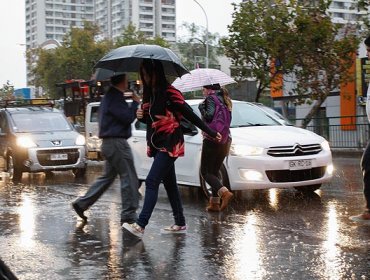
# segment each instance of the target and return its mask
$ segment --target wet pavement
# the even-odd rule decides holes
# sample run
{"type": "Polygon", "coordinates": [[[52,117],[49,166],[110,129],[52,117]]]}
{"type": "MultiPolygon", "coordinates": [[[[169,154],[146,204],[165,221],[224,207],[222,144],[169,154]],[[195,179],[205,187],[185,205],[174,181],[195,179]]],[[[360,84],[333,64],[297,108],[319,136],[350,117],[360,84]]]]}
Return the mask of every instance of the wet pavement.
{"type": "Polygon", "coordinates": [[[159,229],[172,223],[170,207],[162,186],[157,205],[141,242],[122,232],[119,222],[120,202],[117,182],[87,213],[89,222],[84,226],[70,207],[70,202],[87,190],[89,184],[100,174],[102,164],[90,163],[87,179],[76,181],[71,173],[58,172],[50,179],[42,173],[23,177],[22,185],[0,183],[0,257],[20,279],[179,279],[333,279],[370,279],[370,225],[356,224],[347,218],[363,210],[364,203],[359,165],[360,155],[348,157],[342,155],[333,157],[336,169],[333,181],[311,195],[304,195],[293,190],[267,190],[235,192],[235,199],[224,213],[208,213],[204,210],[207,203],[202,193],[197,188],[181,187],[188,227],[187,235],[162,235],[159,229]]]}

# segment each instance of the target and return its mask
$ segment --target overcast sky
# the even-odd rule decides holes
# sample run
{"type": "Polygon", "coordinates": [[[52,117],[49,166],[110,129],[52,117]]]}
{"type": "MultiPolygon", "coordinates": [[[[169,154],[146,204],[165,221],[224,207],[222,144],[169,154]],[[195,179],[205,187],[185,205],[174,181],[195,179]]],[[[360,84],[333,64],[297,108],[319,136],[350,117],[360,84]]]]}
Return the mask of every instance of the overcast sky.
{"type": "MultiPolygon", "coordinates": [[[[8,80],[17,88],[26,86],[26,77],[25,48],[25,0],[0,0],[0,32],[1,36],[0,45],[0,88],[8,80]]],[[[197,0],[207,13],[209,31],[213,33],[217,32],[221,35],[227,35],[227,25],[231,23],[232,19],[231,15],[233,11],[232,3],[240,3],[242,0],[197,0]]],[[[206,26],[206,18],[204,13],[200,7],[192,0],[176,0],[177,4],[177,26],[180,27],[183,22],[195,23],[200,26],[206,26]]]]}

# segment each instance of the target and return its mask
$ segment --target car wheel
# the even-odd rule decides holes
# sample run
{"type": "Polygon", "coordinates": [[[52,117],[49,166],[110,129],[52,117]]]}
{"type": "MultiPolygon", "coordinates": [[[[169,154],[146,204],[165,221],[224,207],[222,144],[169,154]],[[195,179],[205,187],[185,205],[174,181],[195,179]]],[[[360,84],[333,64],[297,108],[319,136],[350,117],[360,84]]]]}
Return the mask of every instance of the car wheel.
{"type": "MultiPolygon", "coordinates": [[[[200,172],[200,182],[201,188],[207,199],[209,199],[212,195],[212,191],[211,187],[204,179],[200,172]]],[[[230,186],[228,177],[226,169],[224,165],[222,165],[220,169],[218,177],[219,177],[223,185],[224,186],[226,186],[230,191],[230,186]]]]}
{"type": "Polygon", "coordinates": [[[321,184],[314,184],[316,185],[311,185],[305,186],[295,187],[295,189],[301,192],[313,192],[317,190],[321,187],[321,184]]]}
{"type": "Polygon", "coordinates": [[[76,178],[81,178],[85,176],[86,172],[86,167],[84,168],[77,168],[72,170],[73,173],[76,178]]]}
{"type": "Polygon", "coordinates": [[[7,172],[9,173],[9,177],[14,183],[18,183],[21,181],[22,177],[22,171],[17,167],[13,157],[12,155],[8,155],[7,160],[7,172]]]}

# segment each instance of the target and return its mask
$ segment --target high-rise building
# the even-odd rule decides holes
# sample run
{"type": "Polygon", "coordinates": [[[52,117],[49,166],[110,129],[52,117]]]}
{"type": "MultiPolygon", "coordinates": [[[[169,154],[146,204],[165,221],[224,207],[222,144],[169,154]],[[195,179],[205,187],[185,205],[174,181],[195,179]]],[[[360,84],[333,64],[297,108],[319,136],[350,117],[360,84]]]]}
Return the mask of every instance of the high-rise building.
{"type": "Polygon", "coordinates": [[[94,0],[25,0],[26,18],[26,44],[28,48],[32,48],[40,46],[43,43],[48,40],[53,40],[62,41],[63,37],[70,28],[71,26],[78,27],[82,27],[85,20],[86,21],[94,21],[94,0]]]}
{"type": "Polygon", "coordinates": [[[100,27],[104,37],[114,39],[121,35],[124,28],[130,23],[136,26],[137,29],[145,33],[149,37],[159,36],[170,42],[174,42],[176,39],[176,0],[95,0],[95,21],[100,27]]]}
{"type": "Polygon", "coordinates": [[[47,40],[53,40],[62,41],[63,37],[71,27],[82,27],[85,20],[97,23],[101,30],[103,38],[116,39],[123,31],[126,26],[131,22],[139,30],[143,32],[150,37],[159,36],[170,42],[176,41],[176,0],[26,0],[26,43],[28,48],[33,48],[39,46],[47,40]]]}
{"type": "Polygon", "coordinates": [[[351,0],[333,0],[328,10],[333,22],[342,24],[351,23],[357,23],[362,20],[361,19],[362,16],[367,14],[367,12],[365,11],[359,11],[357,8],[357,4],[355,1],[351,0]]]}

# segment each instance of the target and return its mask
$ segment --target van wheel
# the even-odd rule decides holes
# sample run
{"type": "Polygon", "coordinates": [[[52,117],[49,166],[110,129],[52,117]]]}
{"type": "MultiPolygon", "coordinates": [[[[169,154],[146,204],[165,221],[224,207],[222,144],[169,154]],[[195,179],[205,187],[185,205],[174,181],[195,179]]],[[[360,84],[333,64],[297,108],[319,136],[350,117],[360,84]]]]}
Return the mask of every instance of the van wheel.
{"type": "MultiPolygon", "coordinates": [[[[209,199],[212,195],[212,191],[211,186],[207,183],[206,182],[202,176],[200,172],[199,174],[200,178],[200,182],[201,188],[207,199],[209,199]]],[[[222,165],[219,172],[218,176],[224,186],[228,188],[230,191],[230,185],[226,169],[224,165],[222,165]]]]}
{"type": "Polygon", "coordinates": [[[12,155],[8,155],[7,158],[7,172],[9,173],[9,177],[13,182],[14,183],[18,183],[21,181],[22,177],[22,171],[17,167],[13,157],[12,155]]]}
{"type": "Polygon", "coordinates": [[[295,187],[296,190],[300,192],[313,192],[317,190],[321,187],[321,184],[314,184],[316,185],[311,185],[305,186],[295,187]]]}

